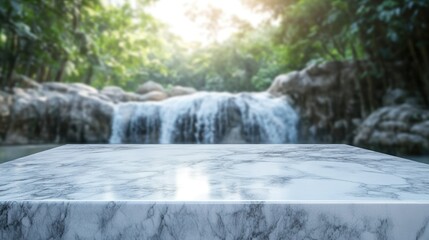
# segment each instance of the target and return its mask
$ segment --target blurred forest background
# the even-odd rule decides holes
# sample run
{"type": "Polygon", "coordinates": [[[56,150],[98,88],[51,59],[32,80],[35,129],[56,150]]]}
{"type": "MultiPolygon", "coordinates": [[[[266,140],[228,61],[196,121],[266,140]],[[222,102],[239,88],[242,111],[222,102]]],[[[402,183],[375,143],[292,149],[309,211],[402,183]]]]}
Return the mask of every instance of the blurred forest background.
{"type": "Polygon", "coordinates": [[[257,91],[266,89],[276,75],[324,61],[370,60],[373,68],[365,68],[360,77],[368,79],[367,91],[372,91],[372,86],[378,81],[389,87],[389,63],[400,62],[406,65],[405,71],[408,76],[409,86],[424,99],[425,103],[429,104],[429,0],[349,0],[245,0],[247,5],[257,11],[269,13],[269,17],[261,26],[255,27],[240,18],[224,19],[222,9],[214,7],[208,8],[197,20],[207,28],[211,41],[206,44],[189,44],[174,35],[159,21],[145,10],[156,1],[144,0],[115,4],[111,1],[93,0],[89,1],[77,0],[60,1],[52,0],[11,0],[0,2],[0,57],[1,89],[14,87],[14,73],[25,75],[37,81],[82,82],[97,87],[116,85],[128,89],[134,88],[144,80],[153,80],[166,86],[176,84],[192,86],[199,90],[236,91],[257,91]],[[217,31],[224,23],[236,25],[239,30],[226,40],[217,42],[217,31]]]}
{"type": "MultiPolygon", "coordinates": [[[[188,41],[154,12],[154,6],[162,2],[161,12],[172,22],[180,20],[175,18],[176,1],[156,0],[8,0],[0,2],[0,144],[118,143],[230,143],[228,139],[235,139],[232,143],[345,143],[395,154],[420,155],[429,153],[429,0],[241,0],[240,7],[237,1],[198,1],[207,3],[203,6],[187,5],[185,16],[204,31],[198,36],[205,41],[188,41]],[[255,12],[248,18],[229,13],[245,11],[255,12]],[[193,98],[172,98],[176,96],[196,93],[193,98]],[[241,92],[263,92],[264,96],[251,93],[241,92]],[[170,138],[162,140],[165,131],[170,138]],[[226,93],[209,93],[204,91],[230,92],[226,93]],[[224,5],[209,4],[219,2],[224,5]]],[[[185,24],[180,31],[187,30],[185,24]]]]}

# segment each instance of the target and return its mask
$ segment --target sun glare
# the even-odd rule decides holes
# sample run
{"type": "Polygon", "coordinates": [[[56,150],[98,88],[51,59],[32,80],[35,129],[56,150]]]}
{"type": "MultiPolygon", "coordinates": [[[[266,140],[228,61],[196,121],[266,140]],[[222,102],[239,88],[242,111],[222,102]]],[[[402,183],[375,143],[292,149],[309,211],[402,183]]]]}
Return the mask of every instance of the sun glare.
{"type": "Polygon", "coordinates": [[[264,20],[265,16],[261,14],[256,13],[243,4],[242,4],[240,0],[160,0],[148,9],[151,14],[169,26],[172,33],[180,37],[185,41],[190,42],[196,42],[206,44],[214,40],[221,42],[231,36],[238,29],[229,21],[233,18],[238,18],[247,22],[255,27],[264,20]],[[220,10],[220,16],[218,20],[218,25],[216,33],[216,36],[211,35],[210,31],[204,23],[204,18],[208,18],[207,11],[211,9],[215,9],[220,10]]]}

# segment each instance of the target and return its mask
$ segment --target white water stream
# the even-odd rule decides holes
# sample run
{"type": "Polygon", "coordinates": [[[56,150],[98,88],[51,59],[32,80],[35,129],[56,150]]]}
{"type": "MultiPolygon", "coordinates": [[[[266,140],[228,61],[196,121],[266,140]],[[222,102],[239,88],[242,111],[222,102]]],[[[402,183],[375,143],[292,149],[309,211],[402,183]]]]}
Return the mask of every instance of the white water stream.
{"type": "Polygon", "coordinates": [[[207,92],[201,92],[191,95],[171,98],[160,102],[135,102],[123,103],[116,106],[112,129],[111,143],[284,143],[295,142],[297,138],[296,126],[298,122],[298,115],[284,98],[274,98],[265,93],[242,93],[238,94],[207,92]]]}

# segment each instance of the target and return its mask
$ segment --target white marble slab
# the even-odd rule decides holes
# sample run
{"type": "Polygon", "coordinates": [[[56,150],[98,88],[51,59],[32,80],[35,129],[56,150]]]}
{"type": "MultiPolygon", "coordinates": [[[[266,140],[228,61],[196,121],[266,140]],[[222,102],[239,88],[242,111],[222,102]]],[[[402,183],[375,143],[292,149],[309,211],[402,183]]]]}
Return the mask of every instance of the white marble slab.
{"type": "Polygon", "coordinates": [[[300,201],[304,200],[351,201],[429,201],[429,165],[415,162],[346,145],[67,145],[5,163],[0,165],[0,200],[160,200],[164,201],[183,200],[199,201],[204,200],[283,200],[300,201]]]}
{"type": "Polygon", "coordinates": [[[0,165],[0,239],[280,239],[307,240],[311,239],[366,240],[410,239],[429,240],[429,165],[344,145],[67,145],[0,165]]]}

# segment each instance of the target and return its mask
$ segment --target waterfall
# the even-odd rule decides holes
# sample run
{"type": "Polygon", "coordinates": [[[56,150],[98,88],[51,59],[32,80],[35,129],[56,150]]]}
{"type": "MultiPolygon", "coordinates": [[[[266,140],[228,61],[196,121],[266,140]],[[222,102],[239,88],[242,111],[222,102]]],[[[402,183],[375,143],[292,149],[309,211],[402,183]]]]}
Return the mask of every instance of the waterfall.
{"type": "Polygon", "coordinates": [[[115,109],[110,143],[282,143],[295,142],[297,138],[296,126],[298,121],[298,115],[284,98],[274,98],[266,93],[242,93],[238,94],[210,92],[200,92],[195,94],[172,98],[159,102],[131,102],[118,104],[115,109]]]}

